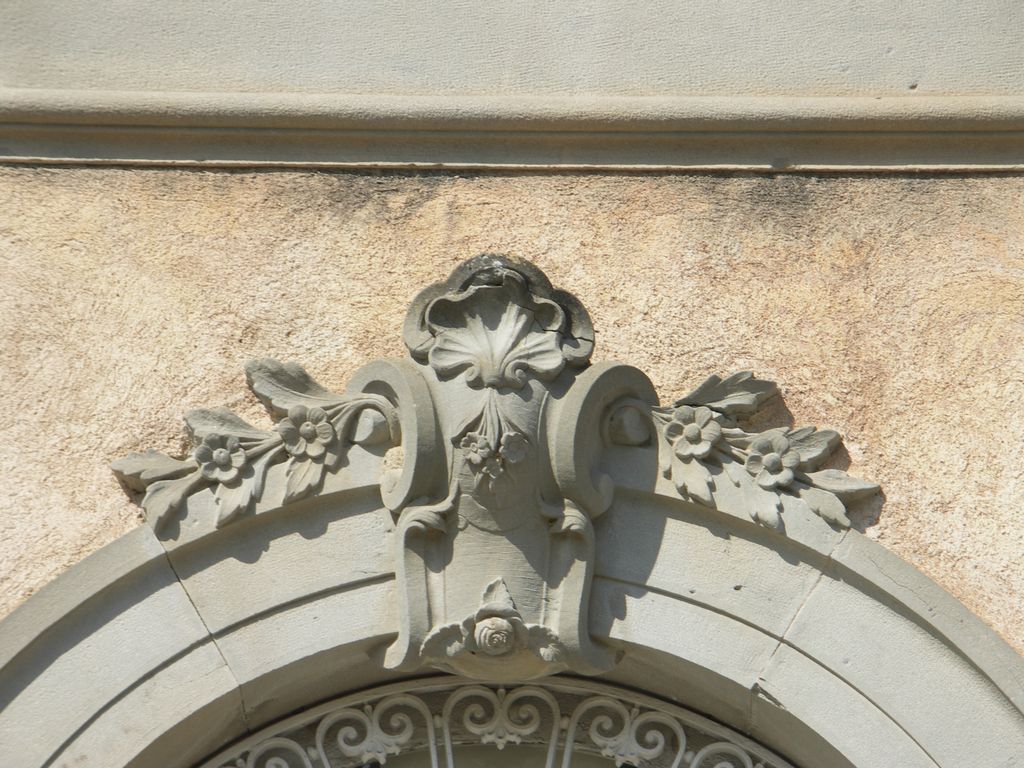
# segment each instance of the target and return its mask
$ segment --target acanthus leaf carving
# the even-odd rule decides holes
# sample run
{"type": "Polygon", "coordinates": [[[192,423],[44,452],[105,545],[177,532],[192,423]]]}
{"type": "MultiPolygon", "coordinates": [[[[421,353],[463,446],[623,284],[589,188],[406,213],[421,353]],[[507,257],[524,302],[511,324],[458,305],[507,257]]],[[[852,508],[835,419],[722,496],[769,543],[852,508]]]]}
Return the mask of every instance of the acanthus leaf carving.
{"type": "Polygon", "coordinates": [[[827,469],[814,472],[807,472],[806,477],[810,485],[832,494],[844,502],[854,502],[870,497],[878,492],[879,488],[877,484],[865,481],[852,477],[845,472],[834,469],[827,469]]]}
{"type": "Polygon", "coordinates": [[[148,485],[141,503],[146,515],[146,519],[157,531],[165,524],[169,517],[176,513],[184,502],[187,496],[204,483],[204,477],[199,469],[180,478],[164,480],[158,480],[148,485]]]}
{"type": "MultiPolygon", "coordinates": [[[[600,520],[615,504],[621,484],[753,521],[782,533],[793,511],[836,527],[850,526],[847,506],[877,493],[878,486],[823,467],[841,441],[833,430],[774,428],[746,431],[741,420],[756,416],[778,393],[777,387],[746,372],[708,379],[672,406],[661,407],[650,380],[638,369],[614,363],[590,364],[594,334],[586,311],[572,295],[555,289],[533,264],[506,257],[485,254],[460,265],[447,280],[422,290],[409,309],[403,332],[408,359],[372,362],[359,371],[343,394],[319,385],[300,365],[264,359],[246,365],[246,380],[273,420],[272,429],[257,428],[225,408],[191,411],[184,417],[193,449],[182,459],[152,452],[131,454],[113,465],[127,489],[145,493],[141,505],[159,537],[175,540],[187,519],[190,530],[212,531],[355,485],[375,487],[391,516],[399,632],[385,652],[385,667],[411,672],[426,665],[484,680],[523,681],[565,670],[594,675],[614,666],[618,652],[590,637],[589,606],[600,520]],[[614,465],[630,455],[634,471],[626,477],[614,465]]],[[[614,752],[628,762],[635,748],[614,752]]]]}

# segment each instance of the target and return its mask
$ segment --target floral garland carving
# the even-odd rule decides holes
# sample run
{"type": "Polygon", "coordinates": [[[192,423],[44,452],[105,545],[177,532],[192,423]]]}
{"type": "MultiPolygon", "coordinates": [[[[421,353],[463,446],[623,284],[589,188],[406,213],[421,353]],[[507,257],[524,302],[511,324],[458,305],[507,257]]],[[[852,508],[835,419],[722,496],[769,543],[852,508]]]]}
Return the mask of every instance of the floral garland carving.
{"type": "Polygon", "coordinates": [[[286,504],[314,495],[321,489],[326,474],[339,468],[350,444],[374,445],[392,440],[389,422],[394,407],[383,397],[370,394],[346,395],[333,393],[318,385],[300,366],[266,359],[249,362],[246,368],[248,384],[273,417],[279,417],[272,431],[259,430],[225,408],[193,410],[183,417],[194,449],[182,460],[154,451],[134,453],[113,463],[113,472],[129,489],[145,493],[141,503],[148,521],[157,531],[178,512],[188,496],[206,487],[213,488],[218,508],[217,528],[232,522],[263,499],[268,469],[273,465],[287,463],[286,482],[280,502],[286,504]]]}
{"type": "MultiPolygon", "coordinates": [[[[553,382],[588,366],[594,335],[586,312],[575,298],[553,288],[532,264],[483,255],[464,264],[436,293],[419,297],[411,310],[404,337],[414,361],[433,369],[442,381],[459,381],[480,405],[448,436],[458,457],[447,498],[406,510],[405,516],[440,531],[459,491],[454,475],[462,468],[473,479],[467,490],[488,507],[535,471],[537,436],[510,412],[510,393],[525,391],[530,382],[553,382]]],[[[129,490],[145,494],[141,503],[148,521],[158,531],[179,513],[188,497],[209,487],[217,503],[216,528],[251,512],[257,503],[288,504],[320,493],[325,476],[342,467],[350,446],[385,444],[391,446],[380,481],[382,489],[390,487],[402,463],[397,407],[384,396],[369,393],[339,394],[320,386],[300,366],[264,359],[247,364],[247,383],[276,421],[272,430],[260,430],[225,408],[193,410],[184,416],[192,448],[186,457],[176,458],[153,451],[134,453],[113,463],[114,472],[129,490]],[[268,492],[268,471],[285,463],[284,481],[276,480],[268,492]]],[[[847,506],[878,492],[878,486],[821,466],[840,444],[839,434],[831,430],[774,428],[755,433],[744,431],[737,419],[754,415],[778,391],[775,385],[744,371],[724,379],[714,376],[669,408],[629,402],[611,414],[605,438],[611,443],[629,446],[647,445],[652,426],[658,437],[661,470],[685,500],[711,508],[725,509],[723,494],[741,502],[754,522],[782,531],[785,506],[795,500],[835,526],[850,527],[847,506]]],[[[587,523],[575,499],[566,498],[562,507],[553,511],[553,530],[579,533],[587,523]]]]}
{"type": "MultiPolygon", "coordinates": [[[[850,527],[846,505],[878,493],[878,484],[859,480],[838,469],[818,469],[841,443],[838,432],[807,427],[797,429],[775,428],[750,434],[738,426],[736,418],[755,415],[778,391],[774,383],[757,379],[750,372],[741,372],[724,379],[714,375],[670,408],[652,408],[652,416],[659,435],[662,474],[671,479],[682,497],[704,506],[718,508],[718,493],[725,482],[742,491],[751,519],[771,528],[782,529],[785,496],[797,498],[824,519],[840,527],[850,527]]],[[[628,440],[621,427],[611,438],[620,443],[628,440]]],[[[620,416],[616,423],[626,423],[620,416]]]]}

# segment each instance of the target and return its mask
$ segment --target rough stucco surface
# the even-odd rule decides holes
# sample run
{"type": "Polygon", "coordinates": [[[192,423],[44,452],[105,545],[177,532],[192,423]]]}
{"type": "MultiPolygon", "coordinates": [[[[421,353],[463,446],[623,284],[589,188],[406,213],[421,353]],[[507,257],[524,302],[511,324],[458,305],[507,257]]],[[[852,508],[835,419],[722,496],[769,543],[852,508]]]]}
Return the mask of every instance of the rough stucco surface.
{"type": "Polygon", "coordinates": [[[0,610],[6,613],[65,568],[140,523],[138,512],[108,470],[109,461],[136,449],[184,450],[180,414],[194,407],[228,405],[259,424],[268,422],[244,385],[243,362],[258,355],[302,362],[321,382],[339,389],[364,361],[403,353],[399,333],[406,305],[419,288],[442,277],[460,260],[482,251],[508,252],[531,259],[588,305],[598,332],[597,359],[619,359],[645,369],[667,401],[710,374],[750,369],[781,384],[784,395],[774,414],[777,421],[831,427],[845,434],[850,472],[881,483],[887,497],[876,524],[869,508],[859,517],[868,534],[919,567],[1024,652],[1024,263],[1024,176],[727,176],[355,174],[351,173],[0,168],[0,372],[0,468],[6,487],[0,506],[0,610]]]}

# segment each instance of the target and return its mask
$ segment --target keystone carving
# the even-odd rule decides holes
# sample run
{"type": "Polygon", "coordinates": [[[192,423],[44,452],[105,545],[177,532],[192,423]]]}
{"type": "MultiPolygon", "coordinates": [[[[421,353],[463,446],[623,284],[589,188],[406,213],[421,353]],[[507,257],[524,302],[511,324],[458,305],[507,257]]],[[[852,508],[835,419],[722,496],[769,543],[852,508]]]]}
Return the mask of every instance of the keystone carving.
{"type": "Polygon", "coordinates": [[[877,486],[820,466],[839,445],[838,433],[810,428],[746,432],[738,420],[755,414],[778,390],[748,373],[712,377],[670,407],[660,407],[651,382],[635,367],[590,362],[595,337],[588,314],[575,297],[556,289],[530,262],[485,254],[462,264],[447,280],[424,289],[411,304],[403,332],[409,358],[367,364],[341,395],[319,385],[298,365],[258,359],[246,367],[248,384],[276,422],[272,430],[257,429],[226,409],[193,410],[184,417],[194,449],[183,459],[152,452],[131,454],[112,466],[126,487],[141,494],[146,519],[163,539],[189,525],[221,526],[334,492],[354,461],[360,483],[374,485],[392,516],[399,631],[384,660],[388,667],[410,671],[426,665],[486,681],[525,680],[566,670],[593,675],[613,666],[616,653],[590,638],[587,609],[596,556],[594,524],[611,506],[618,486],[613,461],[655,462],[664,482],[651,480],[650,493],[670,491],[684,501],[732,514],[741,509],[754,522],[785,533],[785,512],[800,504],[836,527],[850,526],[845,504],[878,492],[877,486]]]}

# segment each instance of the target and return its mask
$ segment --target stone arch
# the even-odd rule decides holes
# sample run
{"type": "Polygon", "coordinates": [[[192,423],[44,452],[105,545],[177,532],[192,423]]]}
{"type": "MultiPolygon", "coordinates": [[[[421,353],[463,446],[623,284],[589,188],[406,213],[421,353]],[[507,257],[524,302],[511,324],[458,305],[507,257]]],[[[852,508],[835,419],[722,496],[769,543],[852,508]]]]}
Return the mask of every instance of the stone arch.
{"type": "Polygon", "coordinates": [[[775,394],[771,385],[747,375],[711,379],[670,408],[659,407],[645,376],[628,366],[588,365],[593,336],[585,309],[527,263],[486,255],[470,262],[414,301],[405,330],[410,359],[369,365],[342,396],[329,392],[297,367],[264,360],[249,366],[249,382],[279,422],[276,432],[258,431],[224,410],[193,412],[186,418],[198,448],[186,460],[139,453],[114,465],[128,486],[141,492],[149,523],[98,552],[46,587],[0,625],[0,727],[4,754],[14,766],[194,766],[248,735],[338,696],[445,673],[499,685],[588,678],[696,712],[774,751],[796,766],[1009,766],[1024,764],[1024,662],[940,587],[850,527],[845,512],[877,489],[819,464],[839,440],[833,432],[809,429],[745,433],[736,420],[775,394]],[[485,354],[458,337],[476,317],[490,336],[485,354]]]}

